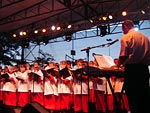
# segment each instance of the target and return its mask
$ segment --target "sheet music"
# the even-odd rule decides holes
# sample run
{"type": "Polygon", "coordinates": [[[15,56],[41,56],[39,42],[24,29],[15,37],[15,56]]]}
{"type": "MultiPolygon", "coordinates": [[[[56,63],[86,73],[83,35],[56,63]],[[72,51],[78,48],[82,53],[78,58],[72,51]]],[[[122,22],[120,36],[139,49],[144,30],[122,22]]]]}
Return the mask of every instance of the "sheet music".
{"type": "Polygon", "coordinates": [[[105,68],[111,68],[111,66],[115,65],[115,64],[111,56],[103,55],[93,54],[95,55],[93,55],[98,64],[100,69],[105,69],[103,68],[107,69],[105,68]]]}

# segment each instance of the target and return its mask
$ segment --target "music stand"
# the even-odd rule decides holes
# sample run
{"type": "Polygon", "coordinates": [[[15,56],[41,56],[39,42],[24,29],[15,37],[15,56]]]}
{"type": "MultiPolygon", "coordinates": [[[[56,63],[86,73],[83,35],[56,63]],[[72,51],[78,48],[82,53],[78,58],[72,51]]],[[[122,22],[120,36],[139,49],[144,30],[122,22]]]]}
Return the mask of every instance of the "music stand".
{"type": "Polygon", "coordinates": [[[41,75],[36,74],[38,73],[33,72],[29,72],[28,74],[30,78],[31,77],[32,80],[31,81],[33,88],[31,90],[30,98],[30,102],[34,102],[31,100],[33,100],[34,90],[35,81],[37,81],[40,76],[41,75]],[[33,96],[32,94],[33,92],[33,96]]]}
{"type": "MultiPolygon", "coordinates": [[[[86,51],[87,57],[87,75],[90,75],[89,70],[89,56],[90,50],[95,48],[102,47],[108,47],[112,45],[113,44],[118,41],[118,39],[109,43],[103,44],[96,46],[88,47],[81,50],[82,51],[86,51]]],[[[89,76],[88,79],[88,111],[90,111],[89,106],[89,76]]],[[[108,83],[111,85],[111,83],[109,83],[110,81],[108,83]]],[[[110,86],[110,87],[111,87],[112,86],[110,86]]]]}
{"type": "MultiPolygon", "coordinates": [[[[100,67],[99,67],[103,73],[101,74],[104,74],[104,78],[105,77],[107,81],[113,96],[114,100],[115,107],[115,111],[116,113],[120,113],[120,102],[122,95],[123,91],[123,87],[122,89],[120,98],[119,96],[119,101],[117,101],[116,94],[115,96],[114,90],[112,86],[110,81],[110,77],[114,75],[118,77],[117,75],[121,76],[122,78],[122,75],[121,75],[123,71],[118,69],[114,70],[111,69],[111,66],[115,65],[112,58],[110,56],[95,54],[93,54],[94,57],[100,67]]],[[[107,89],[107,85],[106,87],[106,112],[108,112],[107,103],[107,96],[108,94],[107,89]]]]}
{"type": "MultiPolygon", "coordinates": [[[[87,57],[87,69],[86,67],[87,71],[87,75],[90,76],[89,69],[89,54],[91,49],[99,47],[103,47],[107,45],[108,44],[103,44],[98,46],[88,47],[87,48],[80,50],[82,51],[86,51],[87,57]]],[[[90,101],[89,103],[90,97],[89,93],[90,95],[89,87],[89,81],[90,81],[88,76],[88,111],[90,111],[90,106],[89,108],[90,104],[90,101]]]]}

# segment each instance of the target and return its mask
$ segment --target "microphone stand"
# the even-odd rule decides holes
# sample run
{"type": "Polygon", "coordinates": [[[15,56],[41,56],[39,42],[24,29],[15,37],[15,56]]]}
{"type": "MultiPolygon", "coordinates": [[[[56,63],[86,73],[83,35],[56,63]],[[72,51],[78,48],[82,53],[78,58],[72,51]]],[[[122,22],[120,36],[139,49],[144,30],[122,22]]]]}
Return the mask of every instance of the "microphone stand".
{"type": "MultiPolygon", "coordinates": [[[[90,94],[89,87],[89,54],[91,47],[87,47],[87,48],[80,50],[82,51],[86,51],[87,57],[87,68],[88,82],[88,113],[90,113],[89,110],[90,112],[89,106],[90,106],[89,102],[90,103],[89,101],[90,97],[89,92],[90,94]]],[[[82,82],[81,81],[81,86],[82,86],[82,82]]],[[[82,87],[81,88],[81,93],[82,91],[82,87]]],[[[81,100],[82,100],[82,99],[81,98],[81,100]]]]}
{"type": "MultiPolygon", "coordinates": [[[[19,97],[18,92],[18,87],[16,85],[16,106],[18,107],[19,102],[19,98],[18,95],[19,97]]],[[[13,72],[16,78],[17,75],[16,74],[16,71],[13,72]]]]}
{"type": "Polygon", "coordinates": [[[96,46],[88,47],[81,50],[82,51],[86,51],[87,55],[87,59],[89,59],[89,50],[92,49],[100,47],[108,47],[114,43],[111,42],[109,43],[103,44],[96,46]]]}
{"type": "Polygon", "coordinates": [[[0,75],[0,94],[2,98],[1,97],[0,104],[3,104],[3,98],[2,87],[2,83],[1,78],[2,80],[1,76],[1,72],[0,75]]]}
{"type": "Polygon", "coordinates": [[[90,101],[90,97],[89,93],[90,95],[89,86],[89,80],[90,82],[89,77],[90,77],[89,68],[89,56],[90,50],[95,48],[102,47],[108,47],[114,43],[111,42],[109,43],[103,44],[96,46],[88,47],[81,50],[82,51],[86,51],[87,57],[87,68],[88,82],[88,112],[91,113],[89,112],[90,110],[90,104],[89,99],[90,101]]]}
{"type": "Polygon", "coordinates": [[[91,49],[100,47],[104,47],[109,44],[103,44],[101,45],[90,47],[85,48],[80,51],[86,51],[87,57],[87,68],[88,82],[88,112],[91,113],[89,112],[90,110],[90,104],[89,99],[90,101],[90,96],[89,83],[90,79],[89,76],[90,78],[89,67],[89,54],[91,49]]]}

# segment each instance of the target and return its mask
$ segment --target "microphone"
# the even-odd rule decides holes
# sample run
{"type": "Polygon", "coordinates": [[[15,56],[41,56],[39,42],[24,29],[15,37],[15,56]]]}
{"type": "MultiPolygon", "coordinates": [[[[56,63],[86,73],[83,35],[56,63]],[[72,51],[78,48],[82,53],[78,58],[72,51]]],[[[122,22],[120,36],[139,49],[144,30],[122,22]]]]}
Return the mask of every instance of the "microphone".
{"type": "Polygon", "coordinates": [[[119,41],[119,39],[117,39],[113,41],[109,43],[108,42],[109,46],[119,41]]]}

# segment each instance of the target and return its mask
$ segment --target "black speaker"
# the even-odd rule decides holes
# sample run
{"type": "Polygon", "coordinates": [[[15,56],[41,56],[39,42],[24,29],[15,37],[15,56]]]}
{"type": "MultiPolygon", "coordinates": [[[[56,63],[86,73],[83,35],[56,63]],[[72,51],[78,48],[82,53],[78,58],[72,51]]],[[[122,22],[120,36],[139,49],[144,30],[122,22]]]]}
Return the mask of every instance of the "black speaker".
{"type": "Polygon", "coordinates": [[[38,103],[34,102],[33,103],[29,103],[25,105],[22,109],[20,113],[49,113],[49,111],[48,111],[42,106],[38,103]]]}
{"type": "Polygon", "coordinates": [[[0,104],[0,113],[15,113],[15,112],[13,108],[5,105],[4,104],[0,104]]]}

